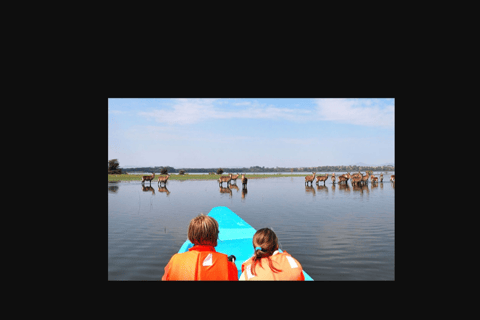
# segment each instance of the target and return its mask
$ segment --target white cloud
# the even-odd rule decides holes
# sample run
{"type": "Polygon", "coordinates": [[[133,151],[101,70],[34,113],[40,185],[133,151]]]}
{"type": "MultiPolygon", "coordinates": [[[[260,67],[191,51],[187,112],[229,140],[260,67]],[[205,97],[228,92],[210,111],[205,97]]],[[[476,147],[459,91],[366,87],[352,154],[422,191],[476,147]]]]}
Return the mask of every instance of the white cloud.
{"type": "Polygon", "coordinates": [[[158,122],[170,124],[191,124],[211,118],[216,114],[213,105],[213,99],[177,99],[177,103],[173,105],[173,110],[167,110],[161,109],[148,112],[141,112],[138,114],[148,117],[154,118],[158,122]]]}
{"type": "Polygon", "coordinates": [[[315,102],[317,105],[317,110],[320,120],[334,121],[344,123],[368,126],[391,127],[394,125],[394,103],[384,106],[382,100],[370,99],[316,99],[315,102]]]}
{"type": "Polygon", "coordinates": [[[163,109],[159,109],[147,112],[140,112],[139,115],[152,118],[161,123],[186,125],[184,124],[192,124],[211,119],[230,119],[234,118],[257,119],[283,119],[293,121],[304,121],[311,118],[312,110],[280,108],[270,105],[269,106],[256,102],[235,102],[231,104],[240,108],[220,108],[215,105],[225,104],[226,100],[220,101],[213,99],[176,99],[174,104],[170,110],[163,109]]]}

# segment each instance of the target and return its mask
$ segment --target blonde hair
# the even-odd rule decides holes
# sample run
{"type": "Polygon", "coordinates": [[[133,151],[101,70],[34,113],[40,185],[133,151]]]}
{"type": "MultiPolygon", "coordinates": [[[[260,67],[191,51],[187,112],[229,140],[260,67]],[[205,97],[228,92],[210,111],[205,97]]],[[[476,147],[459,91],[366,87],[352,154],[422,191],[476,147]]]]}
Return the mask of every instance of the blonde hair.
{"type": "Polygon", "coordinates": [[[217,241],[219,230],[219,226],[217,221],[213,218],[202,213],[196,217],[191,220],[188,229],[188,237],[189,241],[196,245],[208,245],[217,246],[217,241]]]}

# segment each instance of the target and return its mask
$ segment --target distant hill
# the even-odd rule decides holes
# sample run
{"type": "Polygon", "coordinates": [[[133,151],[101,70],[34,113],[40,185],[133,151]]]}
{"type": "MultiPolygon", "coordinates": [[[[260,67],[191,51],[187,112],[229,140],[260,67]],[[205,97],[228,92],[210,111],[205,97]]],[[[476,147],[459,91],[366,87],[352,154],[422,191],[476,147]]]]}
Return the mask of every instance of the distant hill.
{"type": "Polygon", "coordinates": [[[362,162],[359,162],[354,165],[359,166],[373,166],[371,164],[367,164],[362,162]]]}

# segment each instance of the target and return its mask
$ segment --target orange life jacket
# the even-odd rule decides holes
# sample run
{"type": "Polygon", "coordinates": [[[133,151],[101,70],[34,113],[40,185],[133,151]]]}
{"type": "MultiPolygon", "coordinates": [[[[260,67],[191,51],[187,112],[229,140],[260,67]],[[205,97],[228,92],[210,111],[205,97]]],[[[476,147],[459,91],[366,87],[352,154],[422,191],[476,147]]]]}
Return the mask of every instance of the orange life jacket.
{"type": "Polygon", "coordinates": [[[178,253],[173,256],[165,268],[165,272],[161,280],[238,280],[238,272],[234,263],[227,260],[227,255],[216,252],[213,246],[208,246],[198,245],[189,249],[189,252],[178,253]]]}
{"type": "Polygon", "coordinates": [[[261,258],[261,266],[259,260],[255,265],[255,270],[256,276],[252,274],[251,269],[253,262],[252,257],[245,261],[242,265],[242,271],[241,280],[293,280],[304,281],[305,279],[301,265],[298,261],[285,251],[281,253],[274,253],[270,258],[274,267],[283,271],[276,273],[270,269],[269,265],[268,258],[261,258]]]}

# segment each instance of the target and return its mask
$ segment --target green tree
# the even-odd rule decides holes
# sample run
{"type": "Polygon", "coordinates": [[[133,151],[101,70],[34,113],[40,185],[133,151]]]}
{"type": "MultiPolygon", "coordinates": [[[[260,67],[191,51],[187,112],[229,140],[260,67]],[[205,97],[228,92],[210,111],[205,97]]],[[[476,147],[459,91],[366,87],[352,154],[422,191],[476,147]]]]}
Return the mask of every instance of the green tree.
{"type": "Polygon", "coordinates": [[[117,159],[113,159],[108,161],[108,170],[117,170],[117,168],[119,165],[119,163],[117,159]]]}

